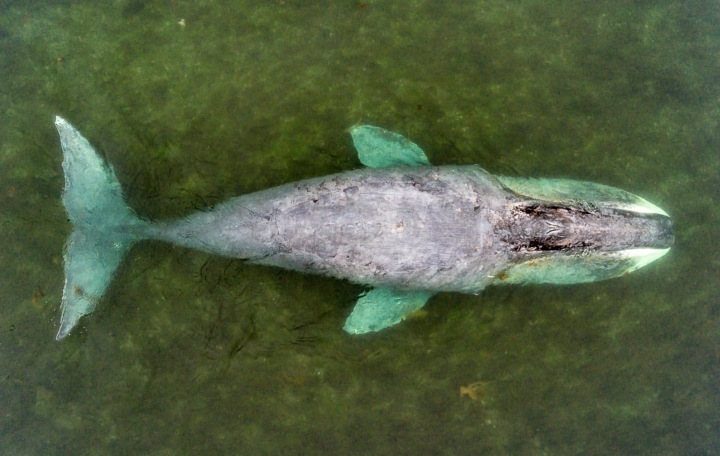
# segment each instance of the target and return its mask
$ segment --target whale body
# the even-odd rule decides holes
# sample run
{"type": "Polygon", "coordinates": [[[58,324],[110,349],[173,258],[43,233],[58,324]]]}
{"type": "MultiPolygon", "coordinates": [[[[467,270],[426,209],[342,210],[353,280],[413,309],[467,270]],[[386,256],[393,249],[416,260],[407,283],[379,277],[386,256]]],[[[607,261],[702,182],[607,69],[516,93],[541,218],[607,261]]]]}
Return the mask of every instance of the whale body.
{"type": "Polygon", "coordinates": [[[674,239],[672,223],[666,212],[636,195],[605,185],[565,179],[532,179],[492,175],[478,166],[432,166],[422,150],[404,137],[377,127],[365,125],[351,128],[351,135],[365,168],[296,182],[229,199],[213,208],[174,220],[154,222],[138,217],[124,202],[122,190],[111,166],[101,159],[87,140],[66,120],[56,116],[55,124],[61,141],[65,179],[63,202],[73,227],[66,246],[64,259],[65,277],[58,340],[68,336],[81,318],[94,310],[127,250],[138,240],[149,239],[161,240],[217,255],[304,272],[340,278],[370,287],[359,299],[343,328],[353,334],[377,331],[402,321],[408,314],[423,307],[433,294],[444,291],[478,293],[490,284],[558,283],[565,284],[605,280],[637,269],[668,253],[674,239]]]}

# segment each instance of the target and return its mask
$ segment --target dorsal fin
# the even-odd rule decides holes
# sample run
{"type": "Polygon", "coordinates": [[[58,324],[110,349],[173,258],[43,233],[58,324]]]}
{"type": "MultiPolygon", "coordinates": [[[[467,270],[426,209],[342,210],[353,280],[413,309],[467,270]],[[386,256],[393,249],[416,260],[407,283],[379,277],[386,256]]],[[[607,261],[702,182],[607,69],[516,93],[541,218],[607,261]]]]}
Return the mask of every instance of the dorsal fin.
{"type": "Polygon", "coordinates": [[[379,168],[399,166],[431,166],[424,152],[415,144],[401,135],[378,127],[367,125],[362,125],[351,128],[351,135],[358,154],[359,159],[363,165],[374,168],[379,168]]]}

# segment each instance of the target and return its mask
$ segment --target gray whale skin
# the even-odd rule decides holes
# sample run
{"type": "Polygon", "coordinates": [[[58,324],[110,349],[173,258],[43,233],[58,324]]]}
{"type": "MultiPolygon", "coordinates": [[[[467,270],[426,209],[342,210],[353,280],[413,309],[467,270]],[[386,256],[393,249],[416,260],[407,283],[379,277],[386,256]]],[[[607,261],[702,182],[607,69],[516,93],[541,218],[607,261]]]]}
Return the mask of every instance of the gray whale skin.
{"type": "Polygon", "coordinates": [[[65,281],[57,340],[67,337],[82,317],[92,312],[103,295],[126,251],[137,241],[145,239],[163,240],[213,254],[300,271],[345,279],[367,286],[345,323],[345,331],[355,334],[377,331],[402,321],[408,314],[421,308],[434,293],[444,291],[478,293],[490,284],[556,283],[565,284],[605,280],[637,269],[666,254],[673,242],[673,228],[668,214],[646,200],[620,189],[592,183],[565,179],[531,179],[492,175],[477,166],[432,166],[419,146],[399,135],[370,125],[352,127],[351,134],[363,169],[295,182],[228,200],[210,209],[175,220],[155,222],[139,218],[126,204],[112,167],[101,159],[87,140],[67,121],[57,116],[55,122],[62,146],[65,186],[62,200],[73,226],[64,253],[65,281]]]}

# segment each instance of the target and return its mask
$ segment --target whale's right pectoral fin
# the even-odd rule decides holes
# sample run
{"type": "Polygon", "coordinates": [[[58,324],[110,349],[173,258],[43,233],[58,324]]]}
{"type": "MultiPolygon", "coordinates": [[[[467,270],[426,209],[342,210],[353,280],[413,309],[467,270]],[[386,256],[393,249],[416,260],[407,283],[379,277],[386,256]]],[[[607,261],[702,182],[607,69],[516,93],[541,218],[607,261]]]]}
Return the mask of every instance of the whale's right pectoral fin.
{"type": "Polygon", "coordinates": [[[343,328],[347,332],[353,334],[362,334],[370,332],[375,332],[394,325],[402,321],[411,313],[421,309],[427,302],[433,294],[432,292],[399,290],[391,288],[375,288],[360,297],[351,314],[347,319],[343,328]]]}
{"type": "Polygon", "coordinates": [[[373,168],[379,168],[399,166],[431,166],[430,162],[420,147],[401,135],[378,127],[367,125],[362,125],[351,128],[351,135],[358,154],[359,159],[363,165],[373,168]]]}

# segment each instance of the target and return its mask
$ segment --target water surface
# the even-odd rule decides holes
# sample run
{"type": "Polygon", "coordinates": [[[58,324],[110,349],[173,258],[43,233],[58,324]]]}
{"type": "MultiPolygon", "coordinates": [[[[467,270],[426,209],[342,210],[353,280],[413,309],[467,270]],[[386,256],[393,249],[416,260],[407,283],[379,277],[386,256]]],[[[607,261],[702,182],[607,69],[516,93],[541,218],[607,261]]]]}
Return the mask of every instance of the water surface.
{"type": "Polygon", "coordinates": [[[716,2],[380,1],[44,1],[28,2],[0,0],[0,265],[0,451],[4,454],[500,454],[717,454],[720,450],[720,310],[719,191],[720,151],[720,8],[716,2]],[[63,281],[62,247],[70,229],[61,204],[61,154],[52,121],[58,113],[77,126],[113,164],[131,205],[141,214],[155,219],[182,215],[232,196],[300,179],[360,167],[346,129],[365,122],[402,133],[419,144],[434,164],[480,164],[493,173],[583,179],[616,186],[648,198],[673,216],[677,232],[675,248],[660,261],[626,277],[596,284],[491,288],[477,296],[438,294],[420,317],[376,335],[353,338],[340,330],[362,288],[345,282],[254,266],[151,242],[134,247],[97,310],[70,338],[55,343],[63,281]],[[461,388],[474,384],[474,395],[461,395],[461,388]]]}

